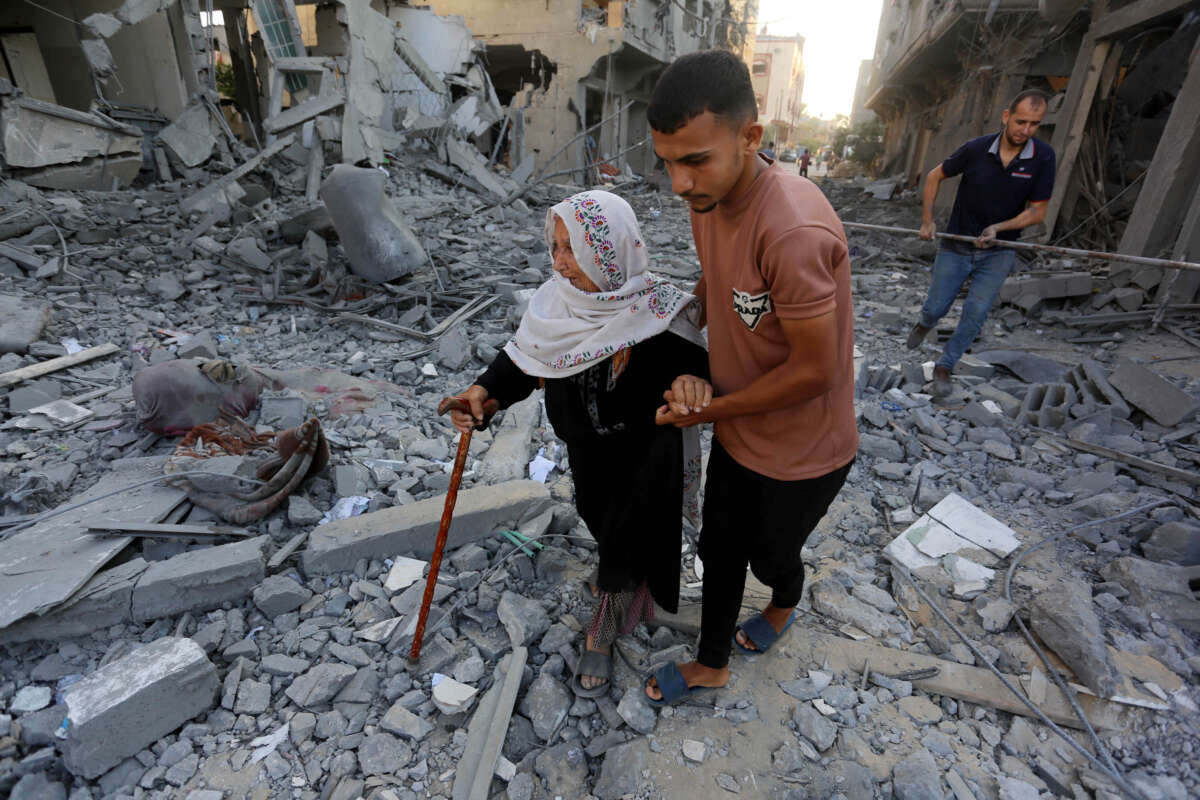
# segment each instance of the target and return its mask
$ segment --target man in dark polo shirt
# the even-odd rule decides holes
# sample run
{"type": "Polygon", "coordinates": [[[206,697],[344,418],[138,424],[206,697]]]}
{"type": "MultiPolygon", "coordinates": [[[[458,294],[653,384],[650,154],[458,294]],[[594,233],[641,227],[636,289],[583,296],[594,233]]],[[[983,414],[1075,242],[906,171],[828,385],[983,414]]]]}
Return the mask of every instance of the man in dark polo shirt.
{"type": "Polygon", "coordinates": [[[1014,249],[993,246],[996,240],[1016,240],[1021,229],[1043,222],[1053,188],[1056,155],[1048,144],[1033,137],[1047,110],[1046,96],[1034,89],[1020,92],[1003,113],[1004,130],[968,141],[928,174],[924,191],[921,239],[933,239],[936,231],[932,209],[942,180],[962,174],[947,232],[977,238],[973,244],[945,240],[941,242],[933,267],[931,285],[918,321],[908,334],[907,347],[914,350],[951,307],[963,284],[971,280],[959,323],[935,365],[932,393],[943,397],[952,393],[951,370],[976,338],[1016,258],[1014,249]]]}

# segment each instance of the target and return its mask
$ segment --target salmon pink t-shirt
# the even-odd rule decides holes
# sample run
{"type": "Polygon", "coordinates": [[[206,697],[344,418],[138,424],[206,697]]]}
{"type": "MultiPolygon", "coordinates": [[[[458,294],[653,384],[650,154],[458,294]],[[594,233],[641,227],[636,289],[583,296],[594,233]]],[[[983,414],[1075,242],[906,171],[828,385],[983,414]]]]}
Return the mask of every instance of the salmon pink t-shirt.
{"type": "Polygon", "coordinates": [[[771,478],[790,481],[819,477],[848,464],[859,448],[853,403],[853,327],[849,253],[842,224],[820,189],[808,179],[786,172],[772,161],[741,196],[722,203],[709,213],[691,213],[693,234],[704,276],[711,376],[716,394],[727,395],[742,389],[786,360],[790,350],[779,319],[807,319],[833,312],[838,330],[835,374],[829,392],[778,410],[719,421],[714,428],[718,441],[740,465],[771,478]]]}

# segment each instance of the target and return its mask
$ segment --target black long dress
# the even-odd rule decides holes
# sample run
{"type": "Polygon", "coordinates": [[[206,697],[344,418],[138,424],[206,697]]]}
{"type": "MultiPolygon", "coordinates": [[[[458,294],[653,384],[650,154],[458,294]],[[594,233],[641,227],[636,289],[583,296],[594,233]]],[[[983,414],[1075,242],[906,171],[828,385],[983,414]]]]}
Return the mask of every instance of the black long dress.
{"type": "MultiPolygon", "coordinates": [[[[706,350],[668,331],[629,347],[626,364],[614,381],[612,356],[571,377],[544,380],[547,415],[558,437],[566,443],[573,477],[577,510],[599,545],[598,585],[603,592],[631,591],[645,580],[657,604],[674,614],[678,609],[680,556],[682,531],[683,463],[682,431],[672,426],[656,426],[655,410],[663,404],[663,394],[679,374],[709,378],[706,350]]],[[[524,374],[503,351],[477,380],[504,409],[530,395],[539,385],[538,378],[524,374]]]]}

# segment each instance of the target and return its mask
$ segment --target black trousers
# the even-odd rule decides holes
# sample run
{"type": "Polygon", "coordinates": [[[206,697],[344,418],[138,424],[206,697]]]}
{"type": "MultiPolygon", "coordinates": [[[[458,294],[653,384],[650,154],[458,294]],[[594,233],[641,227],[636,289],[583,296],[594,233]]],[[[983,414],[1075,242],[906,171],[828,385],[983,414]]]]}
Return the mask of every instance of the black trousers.
{"type": "Polygon", "coordinates": [[[842,487],[853,463],[811,480],[785,481],[773,479],[740,465],[714,440],[706,478],[702,528],[698,548],[704,566],[701,628],[697,660],[709,668],[723,668],[728,664],[734,632],[744,593],[747,565],[759,581],[772,588],[772,604],[783,609],[798,605],[803,592],[804,570],[800,553],[808,536],[815,528],[842,487]]]}

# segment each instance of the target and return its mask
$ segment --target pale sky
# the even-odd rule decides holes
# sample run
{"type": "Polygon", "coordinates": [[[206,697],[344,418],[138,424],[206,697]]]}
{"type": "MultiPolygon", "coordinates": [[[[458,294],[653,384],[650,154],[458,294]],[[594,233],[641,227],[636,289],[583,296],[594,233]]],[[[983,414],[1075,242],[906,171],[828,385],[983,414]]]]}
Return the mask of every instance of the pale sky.
{"type": "Polygon", "coordinates": [[[883,0],[759,0],[758,31],[766,23],[769,35],[800,35],[805,37],[804,52],[806,75],[802,98],[808,115],[829,119],[839,113],[850,114],[860,61],[873,58],[876,35],[883,0]]]}

